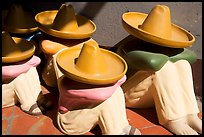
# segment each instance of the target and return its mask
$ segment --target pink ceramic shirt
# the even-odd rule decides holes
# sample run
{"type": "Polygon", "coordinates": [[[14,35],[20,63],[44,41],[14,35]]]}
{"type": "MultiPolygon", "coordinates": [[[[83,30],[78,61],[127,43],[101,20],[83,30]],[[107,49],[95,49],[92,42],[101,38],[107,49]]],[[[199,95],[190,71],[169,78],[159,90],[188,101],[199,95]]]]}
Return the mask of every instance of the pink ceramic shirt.
{"type": "Polygon", "coordinates": [[[114,84],[103,86],[98,86],[81,83],[74,81],[66,77],[62,80],[59,86],[60,95],[59,100],[59,110],[61,113],[65,113],[77,107],[84,106],[82,105],[87,105],[91,103],[100,103],[105,100],[109,98],[116,90],[117,88],[123,84],[126,80],[126,76],[123,77],[123,78],[119,80],[114,84]]]}
{"type": "Polygon", "coordinates": [[[15,63],[7,65],[2,66],[2,81],[6,81],[5,80],[16,78],[19,75],[28,71],[31,67],[35,67],[39,65],[41,61],[41,59],[40,58],[36,56],[32,56],[30,59],[15,63]]]}

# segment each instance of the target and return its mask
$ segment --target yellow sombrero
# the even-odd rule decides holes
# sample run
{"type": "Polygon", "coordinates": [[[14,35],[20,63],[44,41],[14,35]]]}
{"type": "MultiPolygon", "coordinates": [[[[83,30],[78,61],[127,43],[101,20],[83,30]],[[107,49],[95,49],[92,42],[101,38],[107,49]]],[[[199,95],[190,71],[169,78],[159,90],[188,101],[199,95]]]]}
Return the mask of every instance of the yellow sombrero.
{"type": "Polygon", "coordinates": [[[122,17],[122,22],[123,26],[127,32],[136,37],[145,41],[156,44],[162,46],[176,48],[182,48],[190,46],[195,42],[195,39],[193,35],[184,29],[176,25],[171,23],[170,12],[169,8],[167,6],[161,5],[156,5],[151,11],[149,14],[147,14],[136,12],[128,12],[123,14],[122,17]]]}
{"type": "Polygon", "coordinates": [[[62,5],[59,10],[55,10],[45,11],[38,13],[35,17],[36,21],[39,23],[39,27],[42,32],[43,30],[43,32],[56,37],[67,39],[81,39],[90,37],[96,30],[96,25],[90,20],[83,16],[77,15],[75,15],[75,13],[74,8],[70,5],[62,4],[62,5]]]}
{"type": "Polygon", "coordinates": [[[27,12],[24,11],[21,5],[12,5],[11,7],[5,16],[5,18],[3,20],[3,30],[4,30],[11,33],[24,34],[31,33],[38,30],[38,27],[34,17],[31,13],[27,12]]]}
{"type": "Polygon", "coordinates": [[[68,48],[59,52],[56,58],[56,61],[59,68],[66,76],[74,80],[84,83],[92,84],[97,85],[101,85],[113,83],[122,78],[125,74],[127,70],[127,65],[124,59],[115,53],[112,52],[101,48],[100,49],[96,41],[92,40],[91,41],[85,42],[83,46],[84,47],[74,47],[68,48]]]}
{"type": "Polygon", "coordinates": [[[35,48],[36,47],[32,44],[33,43],[24,39],[15,37],[11,37],[9,33],[5,31],[2,31],[2,63],[11,63],[21,61],[26,59],[30,57],[34,54],[35,48]]]}

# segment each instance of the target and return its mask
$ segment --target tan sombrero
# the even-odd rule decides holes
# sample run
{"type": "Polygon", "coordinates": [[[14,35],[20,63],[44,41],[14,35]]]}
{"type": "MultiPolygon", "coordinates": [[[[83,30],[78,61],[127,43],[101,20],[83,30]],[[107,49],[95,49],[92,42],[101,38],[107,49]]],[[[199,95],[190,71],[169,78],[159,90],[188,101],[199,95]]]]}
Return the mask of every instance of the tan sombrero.
{"type": "Polygon", "coordinates": [[[27,12],[24,11],[21,5],[12,5],[5,16],[3,23],[3,30],[4,30],[8,32],[20,34],[24,34],[31,33],[38,30],[38,27],[34,17],[31,13],[27,12]]]}
{"type": "Polygon", "coordinates": [[[26,59],[30,57],[34,54],[35,48],[36,47],[32,44],[33,43],[24,39],[15,37],[11,37],[9,33],[5,31],[2,31],[2,63],[11,63],[21,61],[26,59]]]}
{"type": "Polygon", "coordinates": [[[42,32],[43,30],[43,32],[56,37],[67,39],[81,39],[90,37],[96,30],[96,25],[90,20],[83,16],[77,15],[75,15],[75,13],[74,8],[70,5],[62,4],[62,5],[59,10],[55,10],[45,11],[38,13],[35,17],[36,21],[39,23],[39,27],[42,32]]]}
{"type": "Polygon", "coordinates": [[[85,42],[82,48],[80,47],[74,47],[68,48],[59,52],[56,58],[56,61],[59,68],[62,72],[63,73],[68,77],[79,82],[97,85],[101,85],[113,83],[122,78],[125,74],[127,70],[127,65],[124,59],[115,53],[112,52],[101,48],[100,49],[96,41],[92,40],[91,41],[85,42]]]}
{"type": "Polygon", "coordinates": [[[182,48],[190,46],[195,42],[195,39],[193,35],[184,29],[176,25],[171,23],[170,11],[168,7],[163,5],[156,5],[151,11],[149,14],[147,14],[136,12],[128,12],[123,14],[122,17],[122,22],[123,26],[127,32],[136,37],[148,42],[162,46],[176,48],[182,48]]]}

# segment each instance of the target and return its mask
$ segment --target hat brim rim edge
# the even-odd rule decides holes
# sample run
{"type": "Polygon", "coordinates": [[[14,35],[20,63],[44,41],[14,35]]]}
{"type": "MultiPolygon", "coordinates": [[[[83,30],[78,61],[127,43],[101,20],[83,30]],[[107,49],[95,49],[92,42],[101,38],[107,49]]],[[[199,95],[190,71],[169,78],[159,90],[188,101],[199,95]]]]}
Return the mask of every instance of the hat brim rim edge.
{"type": "MultiPolygon", "coordinates": [[[[132,35],[141,39],[148,42],[153,43],[158,45],[167,47],[182,48],[188,47],[192,45],[195,41],[195,37],[190,33],[184,29],[172,23],[173,28],[174,28],[181,30],[184,34],[185,32],[186,36],[191,40],[187,41],[177,41],[175,40],[162,38],[145,31],[137,27],[135,27],[128,23],[128,21],[124,19],[124,15],[130,13],[131,14],[135,14],[143,16],[148,16],[148,14],[137,12],[128,12],[128,13],[124,13],[122,17],[122,24],[126,31],[132,35]]],[[[141,24],[137,24],[136,26],[143,25],[141,24]]],[[[142,19],[145,20],[145,18],[142,19]]]]}

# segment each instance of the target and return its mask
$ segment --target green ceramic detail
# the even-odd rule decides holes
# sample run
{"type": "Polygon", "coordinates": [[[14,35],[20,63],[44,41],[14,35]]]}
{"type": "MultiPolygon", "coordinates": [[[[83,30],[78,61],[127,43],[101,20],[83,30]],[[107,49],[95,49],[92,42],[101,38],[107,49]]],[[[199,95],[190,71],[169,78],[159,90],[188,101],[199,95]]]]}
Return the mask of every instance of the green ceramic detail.
{"type": "Polygon", "coordinates": [[[180,53],[176,55],[168,57],[170,58],[169,59],[171,62],[175,62],[179,60],[183,60],[181,59],[187,60],[190,64],[194,63],[197,59],[197,55],[193,52],[185,48],[184,49],[181,53],[180,53]]]}
{"type": "Polygon", "coordinates": [[[135,51],[129,51],[131,52],[127,53],[128,59],[128,63],[129,67],[134,68],[141,70],[147,70],[156,71],[163,67],[164,64],[168,61],[169,57],[163,54],[157,53],[153,53],[144,51],[140,51],[139,50],[135,51]]]}

